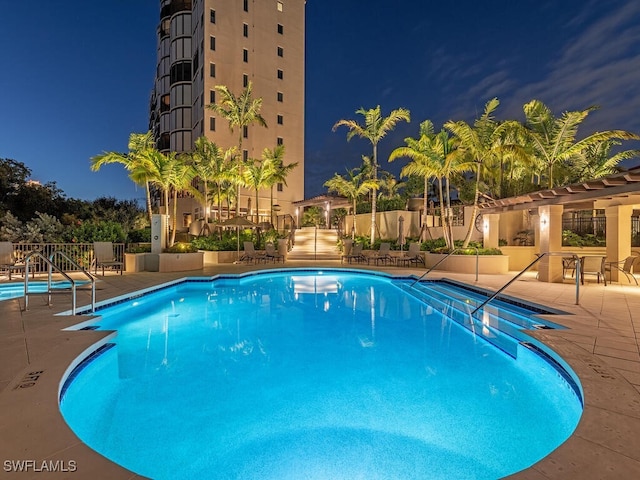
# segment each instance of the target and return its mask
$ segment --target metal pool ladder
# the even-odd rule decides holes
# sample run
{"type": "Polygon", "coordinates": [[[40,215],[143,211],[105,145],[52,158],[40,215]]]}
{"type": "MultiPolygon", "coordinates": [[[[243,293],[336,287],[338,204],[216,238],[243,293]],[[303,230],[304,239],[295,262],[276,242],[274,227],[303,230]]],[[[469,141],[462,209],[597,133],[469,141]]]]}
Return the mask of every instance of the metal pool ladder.
{"type": "Polygon", "coordinates": [[[580,267],[581,267],[579,258],[577,254],[568,252],[545,252],[540,254],[528,265],[513,278],[510,280],[493,294],[473,310],[470,314],[472,316],[479,310],[494,299],[504,290],[528,270],[545,256],[555,256],[559,255],[566,256],[572,256],[575,262],[576,268],[575,274],[576,282],[576,297],[575,304],[579,306],[580,267]]]}
{"type": "Polygon", "coordinates": [[[65,279],[71,283],[72,301],[72,315],[76,314],[76,281],[71,277],[59,266],[54,261],[54,257],[59,256],[63,258],[76,269],[84,274],[91,281],[91,312],[95,312],[95,278],[76,262],[63,252],[57,251],[51,254],[48,258],[38,251],[34,251],[25,256],[24,298],[25,296],[25,310],[28,310],[29,300],[29,270],[32,257],[40,258],[48,267],[47,293],[48,295],[48,305],[52,304],[51,300],[52,290],[52,275],[54,270],[60,273],[65,279]]]}

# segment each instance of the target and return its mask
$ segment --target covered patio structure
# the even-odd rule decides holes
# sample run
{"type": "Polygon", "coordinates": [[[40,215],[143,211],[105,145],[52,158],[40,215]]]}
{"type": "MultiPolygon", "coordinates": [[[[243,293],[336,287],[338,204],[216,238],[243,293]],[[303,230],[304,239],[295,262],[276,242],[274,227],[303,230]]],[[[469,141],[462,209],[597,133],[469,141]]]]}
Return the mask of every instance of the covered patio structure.
{"type": "MultiPolygon", "coordinates": [[[[563,251],[563,217],[567,212],[592,211],[595,218],[596,213],[604,212],[606,247],[602,250],[606,257],[606,262],[620,262],[632,254],[632,248],[637,247],[634,253],[640,253],[640,245],[634,245],[634,241],[640,240],[640,166],[627,171],[588,181],[503,199],[486,201],[480,205],[484,243],[486,248],[498,248],[502,232],[508,231],[504,224],[516,212],[526,213],[530,220],[530,225],[533,229],[535,250],[537,254],[563,251]]],[[[558,256],[545,256],[538,264],[539,280],[545,282],[562,282],[563,278],[562,258],[558,256]]],[[[611,280],[616,281],[624,274],[611,268],[611,280]]],[[[579,253],[581,247],[573,247],[572,251],[579,253]]]]}

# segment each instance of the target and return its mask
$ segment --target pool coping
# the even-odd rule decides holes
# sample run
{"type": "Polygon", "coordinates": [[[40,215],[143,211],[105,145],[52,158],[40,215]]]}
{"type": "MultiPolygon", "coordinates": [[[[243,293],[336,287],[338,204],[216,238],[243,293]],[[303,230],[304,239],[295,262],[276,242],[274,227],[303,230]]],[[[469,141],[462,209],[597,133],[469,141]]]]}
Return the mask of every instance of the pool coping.
{"type": "MultiPolygon", "coordinates": [[[[640,473],[640,452],[635,448],[640,420],[640,392],[601,357],[592,354],[573,340],[578,335],[587,333],[588,325],[582,327],[579,322],[587,319],[581,310],[568,308],[567,315],[553,315],[550,321],[564,325],[566,319],[571,325],[569,330],[539,330],[527,331],[528,335],[555,351],[578,376],[583,389],[585,402],[583,415],[573,435],[552,453],[529,468],[508,477],[518,479],[575,478],[632,478],[640,473]]],[[[26,459],[66,462],[58,465],[69,466],[70,461],[77,461],[77,472],[95,478],[141,478],[101,456],[82,443],[67,426],[58,408],[58,401],[62,379],[79,356],[98,342],[107,342],[113,332],[96,330],[72,331],[62,329],[78,323],[82,316],[70,317],[59,316],[48,309],[28,315],[35,324],[46,318],[46,324],[37,326],[37,337],[54,345],[35,358],[0,392],[0,409],[3,419],[0,428],[0,449],[4,454],[3,461],[26,459]],[[33,372],[42,372],[32,386],[22,388],[33,372]]],[[[33,470],[15,474],[16,478],[46,478],[47,472],[33,470]]],[[[395,273],[399,270],[386,269],[395,273]]]]}

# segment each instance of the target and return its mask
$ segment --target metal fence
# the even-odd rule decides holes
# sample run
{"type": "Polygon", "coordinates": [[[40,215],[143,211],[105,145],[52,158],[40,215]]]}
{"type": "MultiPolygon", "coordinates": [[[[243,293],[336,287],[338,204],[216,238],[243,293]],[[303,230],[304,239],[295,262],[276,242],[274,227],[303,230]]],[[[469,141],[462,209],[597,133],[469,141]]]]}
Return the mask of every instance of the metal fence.
{"type": "MultiPolygon", "coordinates": [[[[448,213],[452,226],[465,226],[464,209],[464,205],[457,205],[452,207],[449,209],[445,208],[445,214],[448,213]]],[[[434,218],[434,223],[438,222],[435,226],[439,226],[440,218],[440,207],[431,207],[427,209],[426,215],[433,216],[434,218]]]]}
{"type": "Polygon", "coordinates": [[[631,239],[632,247],[640,247],[640,217],[635,216],[631,218],[631,235],[632,235],[631,239]]]}
{"type": "Polygon", "coordinates": [[[562,229],[571,231],[582,236],[590,234],[600,238],[606,238],[606,217],[603,215],[597,215],[595,216],[575,216],[563,218],[562,229]]]}
{"type": "MultiPolygon", "coordinates": [[[[15,260],[20,261],[33,251],[37,251],[44,256],[48,258],[56,252],[62,252],[82,267],[87,270],[91,268],[94,257],[93,243],[13,243],[15,260]]],[[[77,271],[77,268],[61,256],[56,256],[55,261],[56,265],[63,271],[77,271]]],[[[125,243],[114,243],[113,246],[115,260],[124,262],[125,243]]],[[[47,271],[47,267],[42,260],[38,256],[31,258],[33,267],[37,271],[42,272],[47,271]]]]}

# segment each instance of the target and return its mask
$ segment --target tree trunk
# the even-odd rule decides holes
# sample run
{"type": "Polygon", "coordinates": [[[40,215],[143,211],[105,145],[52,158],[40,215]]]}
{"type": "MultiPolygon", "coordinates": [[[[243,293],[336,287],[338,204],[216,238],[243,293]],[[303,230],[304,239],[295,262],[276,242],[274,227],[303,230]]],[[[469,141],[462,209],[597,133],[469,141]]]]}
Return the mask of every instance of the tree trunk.
{"type": "MultiPolygon", "coordinates": [[[[372,188],[371,213],[371,222],[370,243],[372,249],[375,241],[376,224],[377,187],[372,188]]],[[[373,143],[373,173],[372,177],[374,181],[377,181],[377,144],[373,143]]]]}
{"type": "Polygon", "coordinates": [[[146,198],[146,202],[147,212],[149,220],[149,224],[151,227],[152,221],[152,211],[151,198],[149,181],[145,179],[146,198]]]}
{"type": "Polygon", "coordinates": [[[479,188],[480,188],[481,163],[478,161],[476,171],[476,182],[474,200],[473,208],[471,217],[469,220],[469,227],[462,248],[467,248],[470,242],[474,227],[475,227],[475,219],[477,215],[478,211],[479,196],[480,192],[479,188]]]}
{"type": "Polygon", "coordinates": [[[426,230],[427,226],[427,221],[428,199],[428,178],[430,177],[425,176],[424,179],[423,207],[423,220],[422,218],[423,223],[421,226],[421,234],[420,239],[422,243],[427,240],[426,230]]]}
{"type": "Polygon", "coordinates": [[[170,247],[174,245],[175,241],[177,224],[177,189],[174,188],[173,197],[173,208],[172,223],[172,229],[170,242],[168,246],[170,247]]]}

